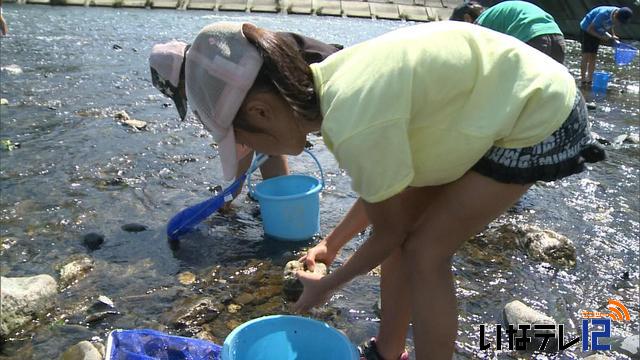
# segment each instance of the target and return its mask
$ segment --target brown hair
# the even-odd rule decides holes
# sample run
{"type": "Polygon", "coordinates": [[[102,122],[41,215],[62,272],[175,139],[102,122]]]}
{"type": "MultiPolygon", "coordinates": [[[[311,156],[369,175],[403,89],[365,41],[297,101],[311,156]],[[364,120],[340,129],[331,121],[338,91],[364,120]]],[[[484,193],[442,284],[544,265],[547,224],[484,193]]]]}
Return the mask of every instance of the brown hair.
{"type": "Polygon", "coordinates": [[[455,21],[465,21],[464,15],[469,15],[474,22],[475,22],[480,15],[484,11],[484,7],[479,3],[475,1],[469,1],[460,5],[453,10],[452,14],[449,19],[455,21]]]}
{"type": "MultiPolygon", "coordinates": [[[[246,38],[258,49],[264,60],[263,64],[249,93],[268,91],[279,93],[291,107],[297,116],[308,121],[314,121],[321,118],[321,114],[319,104],[314,87],[313,76],[310,68],[298,50],[285,38],[280,34],[259,28],[251,24],[244,24],[242,30],[246,38]]],[[[234,128],[241,129],[252,132],[261,131],[247,122],[241,107],[233,123],[234,128]]]]}

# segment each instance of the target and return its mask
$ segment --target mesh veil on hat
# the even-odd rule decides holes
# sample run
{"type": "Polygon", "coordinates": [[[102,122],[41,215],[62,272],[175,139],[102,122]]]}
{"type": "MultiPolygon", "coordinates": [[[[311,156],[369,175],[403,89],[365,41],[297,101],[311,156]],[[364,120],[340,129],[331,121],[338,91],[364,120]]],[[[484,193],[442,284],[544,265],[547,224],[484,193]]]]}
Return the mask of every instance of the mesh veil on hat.
{"type": "Polygon", "coordinates": [[[263,60],[256,47],[247,40],[242,32],[243,23],[229,22],[219,22],[204,27],[197,36],[186,56],[185,74],[186,80],[186,94],[193,111],[217,142],[225,180],[231,180],[236,175],[238,158],[237,149],[232,123],[249,90],[252,86],[262,65],[263,60]]]}
{"type": "Polygon", "coordinates": [[[187,112],[187,98],[184,91],[185,84],[182,77],[184,69],[184,60],[185,54],[189,47],[189,45],[183,42],[173,40],[167,43],[153,45],[149,60],[152,80],[152,84],[165,95],[173,100],[180,116],[181,120],[184,120],[187,112]]]}

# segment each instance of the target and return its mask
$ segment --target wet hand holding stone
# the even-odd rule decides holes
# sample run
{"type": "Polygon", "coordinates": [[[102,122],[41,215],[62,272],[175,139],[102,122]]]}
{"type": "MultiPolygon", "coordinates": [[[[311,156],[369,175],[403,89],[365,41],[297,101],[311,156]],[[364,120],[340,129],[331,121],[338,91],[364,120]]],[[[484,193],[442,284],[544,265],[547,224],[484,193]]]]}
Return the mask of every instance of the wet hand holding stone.
{"type": "Polygon", "coordinates": [[[285,265],[283,277],[283,292],[284,296],[287,301],[297,301],[303,291],[303,286],[297,276],[297,271],[303,271],[310,272],[324,276],[327,274],[327,267],[324,263],[316,262],[314,270],[310,271],[303,263],[297,260],[292,260],[285,265]]]}

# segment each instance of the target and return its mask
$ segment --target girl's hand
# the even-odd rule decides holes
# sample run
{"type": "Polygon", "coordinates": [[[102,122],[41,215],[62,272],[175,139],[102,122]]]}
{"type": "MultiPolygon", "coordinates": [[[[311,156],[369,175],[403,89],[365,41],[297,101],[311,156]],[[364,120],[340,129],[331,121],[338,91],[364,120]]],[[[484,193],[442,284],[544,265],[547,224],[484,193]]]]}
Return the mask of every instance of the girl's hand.
{"type": "Polygon", "coordinates": [[[303,293],[293,307],[294,311],[299,312],[307,312],[312,308],[326,303],[329,299],[333,291],[334,290],[327,286],[327,281],[325,281],[321,275],[302,271],[298,271],[297,275],[304,287],[303,293]]]}
{"type": "Polygon", "coordinates": [[[308,270],[313,271],[315,266],[315,262],[318,261],[323,262],[328,268],[337,255],[337,251],[332,251],[327,247],[326,238],[312,248],[308,250],[307,254],[301,257],[299,261],[303,263],[308,270]]]}

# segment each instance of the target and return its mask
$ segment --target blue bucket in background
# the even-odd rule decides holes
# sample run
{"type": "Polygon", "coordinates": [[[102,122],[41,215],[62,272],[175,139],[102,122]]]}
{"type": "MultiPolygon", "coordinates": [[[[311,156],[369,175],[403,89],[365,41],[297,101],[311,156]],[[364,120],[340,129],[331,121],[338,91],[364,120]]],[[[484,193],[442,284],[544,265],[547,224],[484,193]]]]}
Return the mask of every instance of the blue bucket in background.
{"type": "Polygon", "coordinates": [[[606,91],[611,74],[607,72],[603,71],[596,71],[593,73],[592,82],[592,87],[593,91],[600,92],[606,91]]]}
{"type": "Polygon", "coordinates": [[[616,45],[615,50],[615,61],[616,65],[621,66],[629,65],[632,62],[639,51],[638,49],[630,45],[621,42],[616,45]]]}
{"type": "Polygon", "coordinates": [[[304,317],[284,315],[272,315],[251,320],[234,329],[225,339],[222,350],[222,360],[308,360],[327,359],[354,360],[359,359],[359,355],[355,347],[344,334],[325,323],[304,317]]]}
{"type": "Polygon", "coordinates": [[[312,176],[298,174],[281,176],[264,180],[252,188],[251,183],[251,177],[249,177],[248,184],[251,193],[259,202],[265,235],[277,239],[291,241],[302,241],[310,239],[319,232],[320,226],[319,210],[320,212],[320,193],[324,186],[324,177],[321,165],[315,156],[309,151],[305,150],[313,159],[320,170],[322,180],[312,176]]]}

